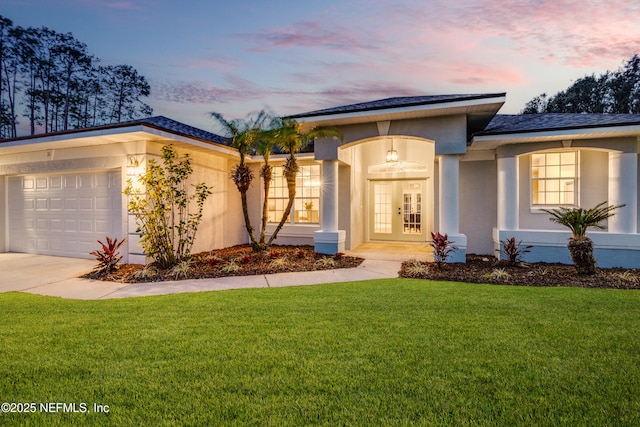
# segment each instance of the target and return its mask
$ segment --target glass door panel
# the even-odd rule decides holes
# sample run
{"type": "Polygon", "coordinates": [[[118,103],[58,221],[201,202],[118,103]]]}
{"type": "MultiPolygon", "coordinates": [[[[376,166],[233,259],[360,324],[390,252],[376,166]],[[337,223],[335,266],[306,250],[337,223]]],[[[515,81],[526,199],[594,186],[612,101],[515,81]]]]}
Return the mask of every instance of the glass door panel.
{"type": "Polygon", "coordinates": [[[370,181],[370,240],[406,241],[425,241],[424,232],[424,219],[422,202],[424,198],[423,192],[425,188],[423,181],[409,181],[398,180],[394,181],[370,181]]]}
{"type": "Polygon", "coordinates": [[[422,183],[418,182],[402,182],[403,214],[403,220],[402,233],[405,234],[422,235],[422,183]]]}

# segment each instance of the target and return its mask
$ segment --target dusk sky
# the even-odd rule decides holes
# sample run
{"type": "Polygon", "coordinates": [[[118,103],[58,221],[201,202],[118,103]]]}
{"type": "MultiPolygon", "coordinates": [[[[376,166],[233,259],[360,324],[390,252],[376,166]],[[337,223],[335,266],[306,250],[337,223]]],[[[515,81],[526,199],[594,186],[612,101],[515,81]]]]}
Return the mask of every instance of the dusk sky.
{"type": "Polygon", "coordinates": [[[507,92],[507,101],[500,113],[518,113],[528,100],[544,92],[551,95],[568,87],[577,78],[618,68],[640,50],[640,0],[323,0],[222,1],[128,0],[3,0],[0,14],[22,27],[47,27],[61,33],[70,32],[106,65],[130,64],[150,81],[152,95],[147,101],[154,109],[154,115],[163,115],[206,130],[215,131],[207,113],[217,111],[230,120],[266,107],[281,115],[397,96],[507,92]]]}

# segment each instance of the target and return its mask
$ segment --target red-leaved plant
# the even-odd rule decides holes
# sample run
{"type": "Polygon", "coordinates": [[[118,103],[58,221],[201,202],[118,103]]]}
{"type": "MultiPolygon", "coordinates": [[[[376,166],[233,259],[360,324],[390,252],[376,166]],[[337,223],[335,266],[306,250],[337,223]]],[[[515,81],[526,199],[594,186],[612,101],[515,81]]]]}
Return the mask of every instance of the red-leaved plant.
{"type": "Polygon", "coordinates": [[[269,254],[269,258],[272,259],[277,259],[281,257],[281,252],[277,250],[271,250],[269,254]]]}
{"type": "Polygon", "coordinates": [[[124,239],[119,242],[117,238],[112,239],[107,236],[106,238],[107,242],[106,244],[98,240],[98,242],[103,248],[89,253],[96,257],[98,264],[93,271],[93,275],[96,277],[101,277],[117,269],[117,264],[122,258],[118,251],[118,249],[127,241],[124,239]]]}
{"type": "Polygon", "coordinates": [[[447,233],[443,234],[439,232],[431,232],[432,239],[430,243],[434,250],[434,260],[440,268],[444,262],[445,263],[447,258],[450,253],[457,250],[458,248],[452,245],[455,242],[449,241],[447,233]]]}
{"type": "Polygon", "coordinates": [[[301,248],[297,248],[296,252],[295,253],[296,258],[301,259],[305,258],[306,254],[305,250],[301,248]]]}
{"type": "Polygon", "coordinates": [[[522,240],[516,242],[515,237],[511,237],[511,238],[501,241],[502,248],[500,251],[500,253],[504,254],[511,265],[515,265],[523,261],[524,254],[530,252],[530,249],[534,247],[531,245],[522,245],[522,240]]]}

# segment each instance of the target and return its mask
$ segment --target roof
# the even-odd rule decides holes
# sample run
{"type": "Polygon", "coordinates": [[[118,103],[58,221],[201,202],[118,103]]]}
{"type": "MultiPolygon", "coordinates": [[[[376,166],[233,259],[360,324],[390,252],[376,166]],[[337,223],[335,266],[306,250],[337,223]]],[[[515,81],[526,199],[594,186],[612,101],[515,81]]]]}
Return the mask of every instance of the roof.
{"type": "Polygon", "coordinates": [[[494,116],[494,117],[484,130],[476,133],[476,136],[513,134],[537,132],[558,131],[563,130],[597,128],[631,125],[640,125],[640,114],[594,114],[572,113],[545,113],[541,114],[499,115],[494,116]]]}
{"type": "Polygon", "coordinates": [[[154,126],[164,130],[168,130],[181,135],[200,139],[228,146],[230,145],[230,139],[210,132],[181,123],[163,116],[155,116],[139,120],[138,123],[154,126]]]}
{"type": "Polygon", "coordinates": [[[445,95],[412,96],[408,97],[396,97],[383,99],[324,109],[294,115],[288,116],[295,119],[310,117],[324,116],[349,113],[370,111],[426,105],[465,101],[470,101],[491,98],[499,98],[504,97],[507,93],[492,93],[488,94],[467,94],[445,95]]]}
{"type": "Polygon", "coordinates": [[[229,146],[231,141],[228,138],[181,123],[163,116],[154,116],[135,120],[105,125],[89,128],[74,129],[44,134],[38,134],[29,136],[25,136],[9,140],[0,140],[0,144],[12,141],[17,141],[35,138],[76,134],[89,131],[98,131],[144,125],[186,137],[193,138],[210,143],[214,143],[229,146]]]}

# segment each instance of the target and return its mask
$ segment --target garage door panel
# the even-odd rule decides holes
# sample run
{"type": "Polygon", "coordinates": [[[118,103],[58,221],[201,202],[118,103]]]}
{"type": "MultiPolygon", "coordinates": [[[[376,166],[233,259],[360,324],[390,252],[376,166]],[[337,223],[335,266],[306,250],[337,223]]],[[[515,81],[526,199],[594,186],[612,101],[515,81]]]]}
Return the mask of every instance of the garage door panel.
{"type": "Polygon", "coordinates": [[[49,207],[48,199],[46,198],[37,198],[36,201],[36,210],[41,211],[47,211],[49,207]]]}
{"type": "Polygon", "coordinates": [[[64,202],[62,198],[60,197],[53,197],[49,199],[50,206],[49,204],[49,209],[53,211],[62,211],[64,207],[64,202]]]}
{"type": "Polygon", "coordinates": [[[62,232],[63,230],[63,221],[59,219],[52,219],[50,222],[50,231],[55,232],[62,232]]]}
{"type": "Polygon", "coordinates": [[[77,187],[76,182],[77,178],[74,174],[74,176],[66,176],[62,177],[63,184],[63,188],[67,190],[70,189],[76,189],[77,187]]]}
{"type": "Polygon", "coordinates": [[[121,237],[121,211],[122,201],[120,171],[99,172],[72,174],[57,174],[10,177],[8,181],[9,197],[9,251],[92,258],[89,253],[97,248],[97,240],[104,240],[106,236],[121,237]]]}
{"type": "Polygon", "coordinates": [[[94,224],[93,220],[89,219],[90,220],[79,220],[77,224],[78,224],[78,232],[81,233],[89,233],[93,234],[95,232],[94,228],[94,224]]]}
{"type": "Polygon", "coordinates": [[[48,183],[49,179],[46,177],[42,177],[40,178],[36,178],[35,183],[35,188],[38,190],[44,190],[48,189],[48,183]]]}
{"type": "Polygon", "coordinates": [[[78,199],[78,209],[81,210],[90,211],[94,210],[94,202],[93,204],[94,199],[92,198],[84,197],[78,199]]]}
{"type": "Polygon", "coordinates": [[[53,190],[54,189],[62,189],[62,177],[60,176],[53,176],[55,177],[50,177],[49,182],[49,188],[53,190]]]}
{"type": "Polygon", "coordinates": [[[26,190],[30,190],[35,188],[35,178],[25,178],[22,183],[22,185],[18,184],[16,185],[20,188],[22,188],[26,190]]]}

